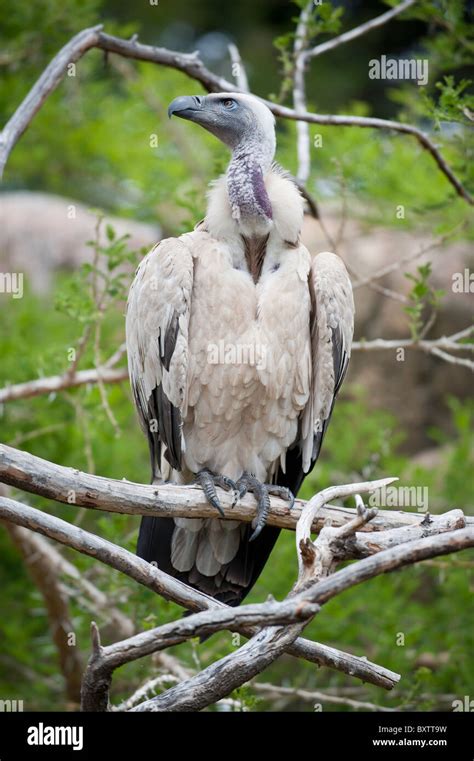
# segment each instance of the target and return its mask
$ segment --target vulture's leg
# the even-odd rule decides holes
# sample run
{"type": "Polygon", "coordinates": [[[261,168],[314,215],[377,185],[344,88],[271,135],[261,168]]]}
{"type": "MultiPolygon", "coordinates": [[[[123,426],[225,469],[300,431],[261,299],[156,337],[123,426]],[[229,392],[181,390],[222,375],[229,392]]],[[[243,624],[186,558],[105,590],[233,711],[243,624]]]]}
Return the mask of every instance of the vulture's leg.
{"type": "Polygon", "coordinates": [[[265,484],[261,482],[254,476],[246,472],[238,479],[236,485],[240,499],[248,492],[252,492],[257,500],[257,514],[252,523],[253,532],[249,541],[255,540],[265,525],[270,507],[270,495],[279,497],[290,502],[289,508],[293,507],[295,498],[291,491],[286,487],[279,486],[274,484],[265,484]]]}
{"type": "Polygon", "coordinates": [[[238,497],[238,490],[236,484],[229,478],[223,475],[214,473],[205,467],[196,474],[195,483],[201,487],[210,505],[216,508],[224,519],[225,517],[221,504],[216,491],[216,485],[228,491],[234,490],[235,495],[233,505],[238,497]]]}

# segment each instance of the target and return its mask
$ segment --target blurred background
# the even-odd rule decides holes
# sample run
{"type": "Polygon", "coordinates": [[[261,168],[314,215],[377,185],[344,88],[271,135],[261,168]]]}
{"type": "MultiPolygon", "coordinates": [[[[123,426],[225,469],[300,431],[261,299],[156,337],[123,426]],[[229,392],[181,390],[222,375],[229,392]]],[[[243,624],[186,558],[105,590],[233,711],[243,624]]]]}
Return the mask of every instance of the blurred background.
{"type": "MultiPolygon", "coordinates": [[[[123,344],[125,297],[137,262],[157,239],[189,230],[204,216],[206,185],[226,168],[227,150],[196,126],[166,118],[167,105],[176,95],[202,93],[201,86],[178,71],[91,50],[47,100],[11,154],[0,190],[0,272],[24,272],[24,298],[0,292],[0,387],[64,373],[74,360],[80,370],[104,364],[123,344]]],[[[473,322],[470,287],[454,293],[452,276],[472,268],[472,212],[420,145],[408,136],[378,130],[311,125],[311,174],[305,187],[318,206],[319,218],[305,217],[304,239],[312,252],[336,248],[350,267],[355,282],[405,257],[407,262],[374,283],[356,289],[356,339],[418,337],[428,322],[427,338],[455,334],[473,322]]],[[[328,604],[307,631],[308,637],[369,658],[403,675],[401,684],[392,694],[286,657],[266,672],[260,680],[327,694],[324,710],[355,710],[353,699],[390,707],[451,710],[452,701],[469,693],[473,678],[473,554],[426,562],[351,590],[328,604]],[[349,704],[331,702],[331,697],[348,698],[349,704]]],[[[355,352],[318,465],[303,487],[304,498],[332,483],[397,475],[403,485],[428,487],[431,513],[458,507],[473,513],[472,374],[468,368],[409,348],[401,362],[394,351],[355,352]]],[[[0,121],[3,126],[56,52],[79,30],[102,22],[107,33],[185,52],[197,50],[208,68],[232,81],[229,42],[238,46],[253,93],[292,105],[287,79],[300,4],[278,0],[244,0],[224,6],[217,0],[129,3],[119,0],[38,0],[34,4],[0,0],[0,121]]],[[[306,79],[309,111],[374,116],[410,122],[427,131],[466,188],[474,190],[473,94],[473,3],[456,0],[421,0],[400,18],[313,60],[306,79]],[[379,56],[429,59],[428,86],[405,81],[370,80],[368,62],[379,56]]],[[[80,580],[62,572],[59,589],[69,627],[77,639],[73,657],[67,658],[35,566],[35,552],[25,536],[0,526],[0,698],[25,699],[25,710],[63,710],[77,706],[79,677],[89,652],[89,620],[99,622],[105,643],[117,639],[116,609],[128,618],[123,630],[140,630],[177,617],[179,610],[107,568],[59,547],[61,556],[80,570],[80,580]],[[87,580],[104,595],[91,600],[82,581],[87,580]]],[[[0,441],[58,463],[106,476],[148,482],[148,449],[136,420],[127,381],[102,386],[92,385],[0,403],[0,441]]],[[[97,514],[10,491],[12,495],[134,550],[139,520],[132,517],[97,514]]],[[[324,41],[385,11],[387,4],[374,2],[326,2],[315,10],[314,42],[324,41]]],[[[293,535],[285,531],[249,601],[262,601],[270,593],[280,600],[292,585],[297,570],[293,535]]],[[[274,697],[251,684],[215,710],[313,710],[312,702],[297,694],[274,697]]],[[[112,699],[118,703],[151,675],[170,672],[171,665],[157,658],[126,666],[115,674],[112,699]]],[[[178,647],[174,654],[186,670],[206,665],[235,647],[231,634],[223,633],[203,644],[178,647]]],[[[295,123],[277,121],[277,161],[294,174],[297,169],[295,123]]],[[[126,366],[120,354],[115,366],[126,366]]]]}

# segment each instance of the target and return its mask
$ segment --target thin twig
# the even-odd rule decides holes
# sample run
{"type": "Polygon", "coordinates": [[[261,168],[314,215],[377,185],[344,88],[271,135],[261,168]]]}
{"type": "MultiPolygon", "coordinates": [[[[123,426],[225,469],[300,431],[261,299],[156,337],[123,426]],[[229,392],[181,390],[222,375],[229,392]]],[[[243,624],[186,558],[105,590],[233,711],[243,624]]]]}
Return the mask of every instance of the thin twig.
{"type": "Polygon", "coordinates": [[[371,283],[395,271],[399,270],[401,266],[411,262],[442,246],[445,242],[462,229],[466,227],[466,223],[462,222],[444,235],[415,251],[408,253],[396,261],[385,265],[371,274],[360,276],[357,281],[351,284],[354,290],[371,283]]]}
{"type": "MultiPolygon", "coordinates": [[[[307,43],[308,24],[314,7],[311,1],[302,9],[296,29],[293,52],[294,58],[293,87],[293,105],[296,112],[303,113],[307,111],[305,84],[305,51],[307,43]]],[[[311,166],[310,155],[310,137],[308,124],[303,121],[297,121],[297,180],[304,185],[309,178],[311,166]]]]}
{"type": "Polygon", "coordinates": [[[242,61],[238,47],[233,43],[228,43],[228,49],[232,65],[232,71],[236,81],[237,87],[243,92],[250,92],[250,90],[246,72],[244,65],[242,61]]]}
{"type": "Polygon", "coordinates": [[[315,703],[320,702],[347,706],[359,710],[382,712],[395,712],[400,709],[383,706],[368,702],[330,694],[320,691],[310,691],[298,688],[292,688],[254,681],[251,687],[258,693],[262,693],[271,697],[286,696],[293,699],[299,699],[315,703]]]}
{"type": "Polygon", "coordinates": [[[400,4],[394,7],[382,14],[330,40],[316,46],[306,52],[306,58],[313,58],[323,54],[357,38],[387,23],[395,17],[410,7],[415,4],[416,0],[404,0],[400,4]]]}
{"type": "Polygon", "coordinates": [[[8,386],[0,390],[0,403],[8,402],[57,392],[65,389],[78,387],[84,385],[93,385],[98,383],[99,376],[104,383],[118,383],[128,379],[128,372],[127,368],[114,369],[103,367],[78,371],[71,378],[66,374],[47,377],[8,386]]]}
{"type": "Polygon", "coordinates": [[[449,363],[459,365],[474,370],[474,361],[453,355],[444,350],[459,351],[474,351],[474,343],[460,343],[461,339],[469,336],[474,330],[474,326],[470,326],[457,333],[447,337],[443,336],[433,340],[421,339],[417,340],[411,339],[376,339],[368,341],[362,340],[353,342],[352,347],[353,351],[359,351],[397,350],[401,348],[418,349],[426,353],[437,356],[449,363]]]}

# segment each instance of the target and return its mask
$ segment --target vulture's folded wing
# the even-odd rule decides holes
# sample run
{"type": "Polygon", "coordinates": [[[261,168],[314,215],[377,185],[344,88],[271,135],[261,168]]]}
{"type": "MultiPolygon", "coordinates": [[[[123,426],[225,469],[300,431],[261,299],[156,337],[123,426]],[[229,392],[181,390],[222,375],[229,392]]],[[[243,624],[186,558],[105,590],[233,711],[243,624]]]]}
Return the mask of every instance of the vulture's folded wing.
{"type": "Polygon", "coordinates": [[[347,271],[342,260],[335,254],[325,252],[313,257],[310,275],[310,288],[313,303],[311,323],[312,367],[312,388],[310,401],[304,412],[302,422],[302,455],[304,472],[308,472],[317,460],[326,429],[332,412],[336,396],[344,379],[350,356],[354,325],[354,305],[352,287],[347,271]]]}
{"type": "Polygon", "coordinates": [[[313,257],[309,277],[309,287],[312,301],[311,322],[311,349],[312,369],[311,390],[308,402],[301,415],[298,438],[287,453],[285,471],[278,472],[277,483],[289,487],[296,495],[306,474],[311,471],[319,455],[322,443],[331,415],[336,397],[345,376],[351,351],[354,323],[354,303],[351,283],[343,261],[335,254],[324,252],[313,257]]]}
{"type": "Polygon", "coordinates": [[[183,239],[170,238],[164,240],[152,249],[139,266],[129,294],[126,322],[126,336],[130,378],[141,425],[148,437],[154,478],[161,478],[162,455],[175,470],[181,470],[184,444],[182,437],[182,419],[185,413],[187,401],[186,383],[188,356],[188,333],[193,276],[193,261],[191,253],[183,239]]]}

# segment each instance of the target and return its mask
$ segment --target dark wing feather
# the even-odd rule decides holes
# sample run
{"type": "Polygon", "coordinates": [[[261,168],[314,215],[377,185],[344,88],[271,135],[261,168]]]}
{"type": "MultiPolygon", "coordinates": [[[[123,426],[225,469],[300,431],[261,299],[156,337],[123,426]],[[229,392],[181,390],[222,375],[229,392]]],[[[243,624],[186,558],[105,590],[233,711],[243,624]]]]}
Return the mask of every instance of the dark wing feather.
{"type": "Polygon", "coordinates": [[[285,474],[280,468],[276,478],[276,483],[289,487],[296,495],[306,475],[313,469],[319,456],[324,438],[328,428],[337,395],[341,387],[348,367],[353,331],[354,307],[351,283],[342,260],[334,254],[323,253],[313,257],[309,280],[309,287],[312,303],[311,321],[312,381],[310,400],[301,417],[298,435],[293,445],[287,452],[285,474]]]}
{"type": "Polygon", "coordinates": [[[182,470],[182,413],[186,403],[185,399],[187,355],[187,337],[193,276],[193,262],[191,253],[181,239],[166,239],[153,249],[140,264],[129,294],[126,324],[127,348],[131,384],[141,425],[148,438],[154,480],[167,476],[162,473],[164,458],[174,470],[182,470]]]}

